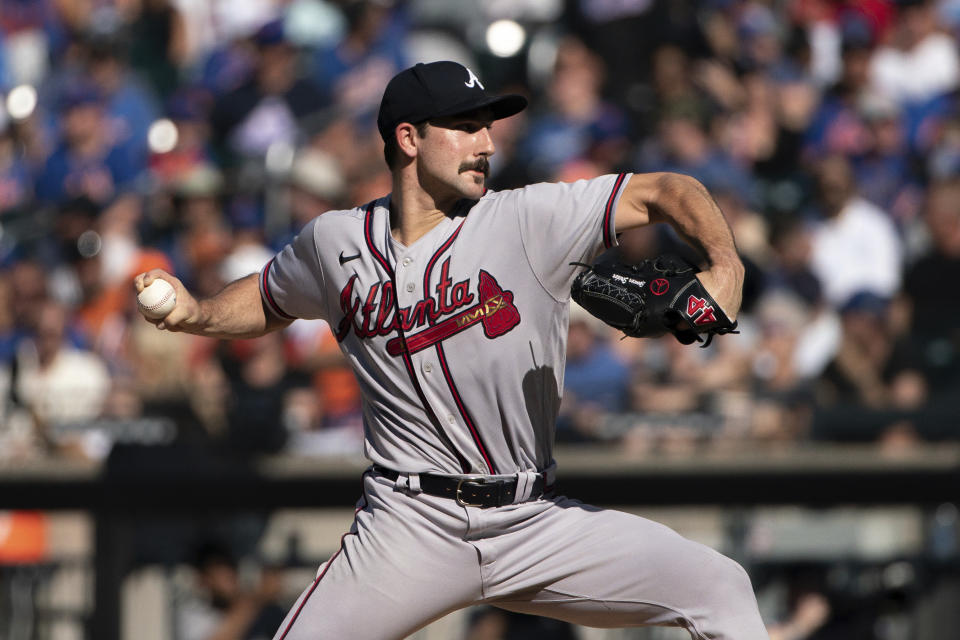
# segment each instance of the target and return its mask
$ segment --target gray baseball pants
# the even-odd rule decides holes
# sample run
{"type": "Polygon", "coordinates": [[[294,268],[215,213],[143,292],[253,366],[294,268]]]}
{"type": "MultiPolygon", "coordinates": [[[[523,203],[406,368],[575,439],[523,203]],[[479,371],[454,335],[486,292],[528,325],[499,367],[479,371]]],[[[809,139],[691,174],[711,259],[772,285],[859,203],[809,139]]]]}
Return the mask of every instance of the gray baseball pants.
{"type": "Polygon", "coordinates": [[[590,506],[561,496],[490,509],[460,506],[454,500],[396,489],[393,481],[369,472],[364,476],[364,490],[351,531],[342,538],[340,550],[320,568],[316,577],[293,606],[273,640],[382,640],[404,637],[455,610],[479,603],[594,627],[618,628],[651,625],[681,626],[696,640],[769,640],[746,572],[735,562],[708,547],[686,539],[663,525],[629,514],[590,506]]]}

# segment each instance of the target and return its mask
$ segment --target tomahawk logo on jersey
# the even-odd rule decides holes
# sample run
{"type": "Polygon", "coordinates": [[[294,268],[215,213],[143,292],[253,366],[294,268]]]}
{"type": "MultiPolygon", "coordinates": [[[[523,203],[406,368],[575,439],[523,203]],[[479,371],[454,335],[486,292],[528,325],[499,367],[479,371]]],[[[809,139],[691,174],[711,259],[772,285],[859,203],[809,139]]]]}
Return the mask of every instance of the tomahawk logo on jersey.
{"type": "Polygon", "coordinates": [[[486,336],[491,339],[501,336],[520,323],[520,316],[513,302],[513,293],[503,289],[492,275],[482,269],[478,275],[477,295],[469,291],[469,279],[453,283],[449,275],[449,258],[441,268],[440,281],[436,288],[437,297],[428,296],[412,305],[400,307],[395,304],[393,285],[390,281],[373,283],[364,297],[354,290],[358,276],[352,276],[340,293],[340,304],[343,315],[336,332],[337,341],[342,342],[352,329],[356,336],[362,339],[393,334],[400,328],[406,336],[406,341],[397,336],[387,342],[387,352],[395,357],[405,351],[412,353],[429,347],[478,323],[482,326],[486,336]],[[411,332],[428,324],[432,326],[421,331],[411,332]],[[466,309],[456,311],[468,305],[466,309]]]}

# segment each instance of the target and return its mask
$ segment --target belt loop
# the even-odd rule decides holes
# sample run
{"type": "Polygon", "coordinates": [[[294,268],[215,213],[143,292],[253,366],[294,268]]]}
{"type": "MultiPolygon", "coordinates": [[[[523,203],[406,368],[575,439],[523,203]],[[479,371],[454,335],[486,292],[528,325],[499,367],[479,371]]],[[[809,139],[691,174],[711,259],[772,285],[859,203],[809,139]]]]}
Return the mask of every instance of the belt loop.
{"type": "Polygon", "coordinates": [[[422,491],[420,483],[420,474],[413,474],[408,477],[408,485],[409,491],[415,493],[419,493],[422,491]]]}
{"type": "Polygon", "coordinates": [[[516,491],[513,500],[514,504],[525,502],[530,498],[534,485],[535,480],[539,474],[531,471],[523,471],[517,473],[516,491]]]}
{"type": "Polygon", "coordinates": [[[554,485],[556,480],[556,472],[557,466],[554,460],[542,473],[544,479],[545,489],[554,485]]]}
{"type": "Polygon", "coordinates": [[[419,474],[411,474],[399,473],[396,480],[394,482],[394,490],[401,491],[405,491],[413,493],[421,493],[420,479],[419,474]]]}

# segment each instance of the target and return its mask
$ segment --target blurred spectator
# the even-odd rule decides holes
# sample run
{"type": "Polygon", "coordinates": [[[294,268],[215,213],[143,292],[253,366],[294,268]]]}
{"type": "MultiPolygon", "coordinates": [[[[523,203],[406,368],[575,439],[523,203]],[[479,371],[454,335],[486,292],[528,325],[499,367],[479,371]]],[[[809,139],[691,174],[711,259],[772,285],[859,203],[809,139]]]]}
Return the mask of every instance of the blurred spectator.
{"type": "Polygon", "coordinates": [[[271,637],[283,620],[286,610],[277,604],[282,588],[281,574],[273,568],[262,568],[257,584],[250,588],[243,586],[236,560],[225,546],[212,541],[201,544],[197,550],[194,562],[196,582],[194,591],[177,603],[175,611],[175,640],[258,640],[271,637]]]}
{"type": "Polygon", "coordinates": [[[41,311],[44,305],[50,298],[46,275],[43,268],[38,262],[31,260],[20,260],[12,265],[9,272],[11,291],[10,301],[15,325],[15,330],[19,337],[23,337],[33,331],[38,324],[41,311]]]}
{"type": "Polygon", "coordinates": [[[817,187],[821,218],[816,224],[811,241],[810,268],[817,277],[827,301],[837,307],[843,304],[859,291],[867,291],[889,300],[898,289],[901,277],[902,253],[901,241],[890,218],[881,210],[858,195],[857,188],[849,161],[843,156],[834,155],[824,159],[817,167],[817,187]]]}
{"type": "Polygon", "coordinates": [[[799,164],[802,153],[804,135],[812,119],[818,96],[804,74],[798,70],[778,76],[765,72],[752,72],[742,77],[742,102],[725,118],[714,118],[714,127],[721,147],[728,150],[733,160],[751,171],[756,181],[752,191],[742,191],[749,186],[745,181],[714,184],[713,189],[736,194],[748,206],[761,207],[773,216],[782,211],[795,210],[801,206],[804,181],[799,164]]]}
{"type": "Polygon", "coordinates": [[[527,136],[521,143],[522,159],[530,164],[529,173],[534,180],[545,179],[555,174],[560,167],[575,160],[589,160],[599,165],[601,173],[608,172],[619,165],[627,148],[627,123],[625,115],[619,108],[603,99],[600,92],[604,79],[604,72],[600,58],[577,40],[567,38],[558,48],[554,70],[548,89],[550,104],[548,110],[530,117],[527,136]]]}
{"type": "Polygon", "coordinates": [[[284,234],[275,240],[274,245],[281,246],[287,242],[311,220],[322,213],[347,207],[346,198],[346,183],[342,168],[329,153],[314,147],[306,147],[298,152],[294,159],[288,180],[289,188],[289,206],[283,209],[288,212],[286,224],[276,224],[277,228],[282,230],[284,234]]]}
{"type": "Polygon", "coordinates": [[[30,169],[22,152],[18,147],[11,125],[10,118],[4,106],[0,103],[0,218],[7,211],[25,206],[31,199],[33,190],[30,169]]]}
{"type": "Polygon", "coordinates": [[[942,180],[960,173],[960,118],[955,114],[944,115],[943,121],[939,122],[932,128],[937,131],[937,135],[930,142],[930,147],[925,162],[925,169],[931,180],[942,180]]]}
{"type": "Polygon", "coordinates": [[[629,405],[629,369],[609,347],[604,337],[610,329],[572,301],[571,304],[566,367],[564,374],[564,392],[557,432],[558,440],[570,442],[599,439],[597,432],[599,424],[606,414],[612,414],[624,411],[629,405]]]}
{"type": "Polygon", "coordinates": [[[179,70],[185,66],[190,55],[186,21],[183,15],[172,0],[143,0],[134,10],[138,12],[130,27],[130,61],[133,68],[138,70],[150,83],[155,93],[162,97],[168,96],[176,90],[179,80],[179,70]]]}
{"type": "Polygon", "coordinates": [[[889,301],[871,292],[863,291],[855,294],[841,307],[842,337],[836,354],[819,379],[816,392],[818,409],[814,426],[816,437],[832,440],[875,441],[888,440],[899,448],[916,440],[916,424],[911,420],[928,398],[927,382],[914,368],[913,356],[902,342],[897,340],[896,329],[888,319],[889,301]]]}
{"type": "Polygon", "coordinates": [[[850,403],[876,408],[885,406],[889,398],[885,381],[885,369],[892,355],[893,341],[885,322],[888,301],[871,292],[861,291],[851,296],[840,308],[843,336],[836,356],[822,376],[820,402],[825,404],[850,403]]]}
{"type": "MultiPolygon", "coordinates": [[[[213,96],[219,97],[236,89],[246,81],[254,70],[256,63],[256,50],[252,42],[243,33],[243,38],[238,35],[226,40],[215,42],[216,46],[208,52],[203,61],[199,75],[199,84],[213,96]]],[[[210,31],[210,25],[202,25],[205,31],[210,31]]]]}
{"type": "Polygon", "coordinates": [[[217,100],[211,117],[215,136],[223,148],[241,156],[262,157],[272,144],[285,144],[291,147],[297,144],[298,126],[306,116],[318,110],[325,102],[320,90],[309,80],[299,77],[296,51],[286,39],[282,22],[278,20],[268,23],[259,29],[254,38],[256,49],[255,66],[249,79],[236,89],[222,96],[217,100]]]}
{"type": "Polygon", "coordinates": [[[391,0],[348,0],[340,4],[346,21],[346,32],[341,40],[332,46],[320,46],[313,59],[314,80],[332,104],[365,124],[372,122],[371,114],[378,108],[383,89],[395,73],[408,66],[404,50],[406,27],[398,9],[391,0]]]}
{"type": "Polygon", "coordinates": [[[99,416],[110,388],[110,379],[105,363],[94,353],[72,347],[67,340],[68,309],[54,302],[46,302],[40,309],[32,337],[19,345],[15,362],[15,371],[11,380],[18,402],[32,418],[38,432],[56,448],[68,453],[96,459],[103,458],[110,443],[103,441],[98,433],[84,431],[85,423],[99,416]]]}
{"type": "Polygon", "coordinates": [[[113,369],[126,372],[131,363],[127,362],[125,339],[130,323],[139,320],[135,310],[136,298],[129,285],[129,281],[137,274],[153,268],[171,269],[170,261],[162,253],[151,249],[135,249],[121,269],[118,276],[111,273],[100,252],[95,250],[97,239],[88,233],[79,244],[89,253],[78,255],[72,263],[77,279],[80,296],[75,313],[79,325],[88,337],[99,354],[105,358],[113,369]]]}
{"type": "Polygon", "coordinates": [[[124,194],[130,193],[134,186],[134,180],[145,167],[145,158],[131,145],[122,143],[111,137],[105,118],[103,98],[99,89],[87,81],[80,81],[64,90],[61,102],[62,133],[58,147],[47,161],[37,180],[36,195],[42,201],[59,203],[72,198],[85,197],[100,205],[108,205],[124,194]]]}
{"type": "Polygon", "coordinates": [[[816,631],[824,626],[831,613],[830,601],[824,595],[817,593],[806,593],[799,596],[789,619],[779,624],[768,627],[771,640],[805,640],[816,637],[816,631]]]}
{"type": "Polygon", "coordinates": [[[819,280],[810,269],[811,234],[804,224],[797,219],[778,223],[772,234],[771,243],[774,249],[774,261],[767,267],[766,277],[767,290],[758,305],[762,330],[765,304],[773,303],[774,310],[787,311],[785,318],[773,319],[774,330],[783,329],[782,322],[786,320],[788,328],[797,329],[799,333],[791,338],[796,343],[791,356],[793,373],[806,381],[820,374],[837,349],[841,331],[838,318],[825,302],[819,280]],[[784,301],[785,305],[778,305],[777,301],[784,301]],[[800,321],[802,328],[794,326],[800,321]]]}
{"type": "Polygon", "coordinates": [[[127,60],[129,46],[120,32],[102,34],[96,33],[88,37],[84,49],[86,56],[86,73],[102,98],[109,128],[115,142],[128,144],[139,154],[145,154],[147,149],[147,135],[149,127],[160,116],[155,97],[149,86],[143,83],[130,69],[127,60]]]}
{"type": "Polygon", "coordinates": [[[607,3],[580,0],[566,3],[566,28],[602,59],[609,79],[603,94],[629,112],[635,125],[645,131],[651,117],[651,64],[636,64],[636,60],[652,60],[654,51],[665,42],[677,42],[681,49],[696,52],[700,43],[697,35],[689,32],[696,30],[698,19],[693,13],[697,6],[683,3],[652,2],[648,0],[607,3]]]}
{"type": "Polygon", "coordinates": [[[12,85],[9,68],[7,62],[7,53],[2,31],[0,31],[0,92],[6,92],[12,85]]]}
{"type": "Polygon", "coordinates": [[[859,22],[854,22],[842,35],[842,59],[840,76],[836,83],[824,92],[806,134],[807,153],[815,159],[832,153],[859,154],[865,151],[867,144],[867,133],[865,124],[860,119],[859,107],[862,96],[867,93],[869,84],[869,65],[873,47],[871,36],[859,22]]]}
{"type": "MultiPolygon", "coordinates": [[[[161,188],[177,191],[195,191],[197,181],[204,185],[206,180],[212,180],[219,191],[222,179],[216,166],[211,140],[211,132],[208,120],[211,98],[203,90],[193,87],[184,87],[176,92],[167,100],[165,115],[173,125],[175,140],[172,146],[151,154],[149,160],[151,173],[161,188]]],[[[155,210],[152,215],[159,215],[155,210]]]]}
{"type": "Polygon", "coordinates": [[[772,8],[759,2],[743,2],[739,8],[737,26],[740,57],[740,66],[747,69],[769,69],[783,61],[782,41],[785,40],[785,25],[777,19],[772,8]]]}
{"type": "Polygon", "coordinates": [[[736,80],[725,74],[722,65],[714,64],[704,61],[695,66],[685,51],[677,45],[669,44],[660,47],[655,51],[652,60],[652,87],[656,104],[654,116],[658,117],[663,114],[678,111],[701,113],[710,107],[707,95],[695,84],[695,80],[703,85],[707,94],[715,85],[718,89],[717,96],[710,96],[711,99],[722,100],[722,96],[732,100],[740,96],[728,96],[737,91],[736,80]],[[736,88],[730,92],[731,85],[736,88]]]}
{"type": "Polygon", "coordinates": [[[241,200],[235,200],[231,205],[228,215],[231,231],[227,252],[219,262],[218,272],[220,280],[225,284],[253,273],[257,273],[276,254],[266,246],[264,229],[265,224],[255,204],[241,200]]]}
{"type": "Polygon", "coordinates": [[[881,93],[901,103],[920,103],[955,89],[960,79],[960,59],[955,41],[940,29],[935,0],[906,0],[898,3],[899,7],[895,28],[890,43],[877,49],[870,62],[870,76],[872,86],[881,93]]]}
{"type": "Polygon", "coordinates": [[[945,294],[943,289],[944,283],[956,283],[960,277],[960,179],[955,178],[933,184],[926,199],[924,218],[932,245],[930,252],[921,258],[906,271],[903,294],[911,306],[909,335],[928,379],[937,390],[947,392],[955,388],[960,376],[960,322],[960,296],[945,294]]]}
{"type": "Polygon", "coordinates": [[[230,449],[242,454],[269,453],[278,452],[284,445],[288,436],[285,415],[289,407],[289,395],[291,391],[310,387],[309,380],[289,368],[285,360],[281,333],[273,333],[257,339],[228,344],[222,347],[220,360],[232,391],[228,402],[226,444],[230,449]]]}
{"type": "Polygon", "coordinates": [[[852,158],[855,177],[861,195],[892,215],[895,220],[902,224],[912,221],[918,214],[921,196],[920,182],[914,171],[914,161],[910,154],[905,125],[901,109],[890,99],[880,95],[870,93],[861,96],[859,107],[867,134],[863,151],[852,158]]]}
{"type": "Polygon", "coordinates": [[[61,52],[66,34],[64,25],[58,15],[58,5],[52,0],[0,0],[0,31],[4,36],[10,82],[38,85],[61,52]]]}
{"type": "Polygon", "coordinates": [[[672,171],[690,175],[698,179],[709,189],[723,188],[734,191],[751,203],[755,195],[754,180],[746,168],[712,140],[707,130],[706,114],[693,110],[691,106],[661,114],[656,137],[642,145],[635,160],[637,171],[672,171]]]}
{"type": "Polygon", "coordinates": [[[204,163],[182,168],[165,186],[164,193],[170,197],[169,208],[155,209],[149,234],[151,243],[159,247],[170,259],[178,277],[194,286],[202,286],[202,295],[210,295],[223,286],[219,270],[220,263],[229,251],[232,239],[230,226],[223,209],[225,188],[223,174],[213,165],[204,163]]]}
{"type": "MultiPolygon", "coordinates": [[[[746,436],[757,443],[789,445],[807,439],[809,430],[809,412],[805,409],[811,398],[810,388],[811,380],[822,370],[826,362],[816,362],[812,367],[809,361],[815,357],[810,348],[818,331],[818,319],[814,311],[799,298],[787,292],[778,292],[763,297],[756,312],[756,343],[753,349],[751,365],[753,398],[751,403],[746,436]]],[[[829,351],[821,355],[822,360],[830,359],[835,343],[828,346],[829,351]]]]}

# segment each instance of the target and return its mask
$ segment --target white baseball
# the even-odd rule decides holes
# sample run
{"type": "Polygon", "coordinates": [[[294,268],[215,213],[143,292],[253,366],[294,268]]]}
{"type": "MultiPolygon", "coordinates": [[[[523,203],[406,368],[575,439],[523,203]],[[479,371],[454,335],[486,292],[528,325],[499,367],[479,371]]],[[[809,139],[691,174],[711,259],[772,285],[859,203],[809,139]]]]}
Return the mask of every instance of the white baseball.
{"type": "Polygon", "coordinates": [[[172,311],[176,303],[175,291],[172,285],[163,279],[155,279],[152,283],[144,288],[138,295],[138,302],[141,312],[147,317],[153,319],[162,319],[172,311]]]}

